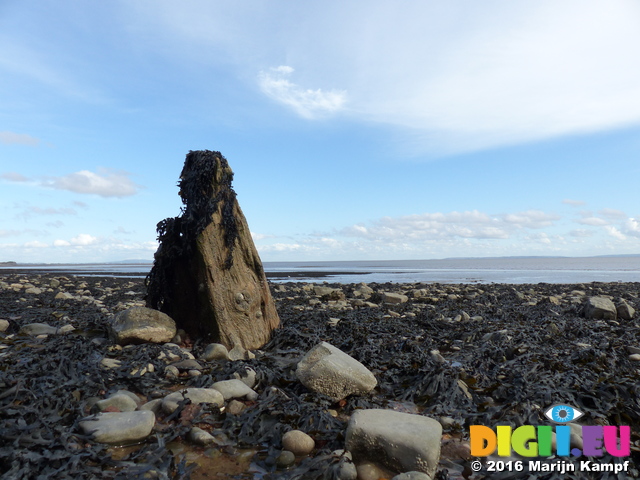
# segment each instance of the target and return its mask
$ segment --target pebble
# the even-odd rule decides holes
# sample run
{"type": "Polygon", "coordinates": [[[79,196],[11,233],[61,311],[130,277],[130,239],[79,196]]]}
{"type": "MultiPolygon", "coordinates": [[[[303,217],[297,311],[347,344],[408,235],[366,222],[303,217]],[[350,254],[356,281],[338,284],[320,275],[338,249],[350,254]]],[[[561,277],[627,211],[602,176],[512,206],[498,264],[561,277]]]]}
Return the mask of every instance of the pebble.
{"type": "Polygon", "coordinates": [[[283,450],[276,459],[276,464],[278,467],[285,468],[294,464],[295,462],[295,454],[292,452],[287,450],[283,450]]]}
{"type": "Polygon", "coordinates": [[[178,408],[178,403],[186,398],[190,399],[192,404],[211,404],[217,407],[224,405],[224,399],[222,395],[218,390],[211,388],[188,388],[184,390],[171,393],[164,398],[162,404],[163,411],[170,414],[178,408]]]}
{"type": "Polygon", "coordinates": [[[254,388],[256,384],[257,379],[255,370],[249,367],[245,367],[245,369],[234,373],[233,376],[237,379],[242,381],[246,385],[250,388],[254,388]]]}
{"type": "Polygon", "coordinates": [[[629,355],[629,360],[636,362],[640,362],[640,354],[636,354],[638,353],[629,355]]]}
{"type": "Polygon", "coordinates": [[[245,404],[237,400],[231,400],[226,407],[225,411],[229,414],[234,415],[238,415],[246,408],[245,404]]]}
{"type": "Polygon", "coordinates": [[[254,401],[258,399],[258,394],[241,380],[235,379],[220,381],[211,385],[211,388],[218,390],[223,396],[225,401],[227,400],[241,398],[245,397],[249,400],[254,401]]]}
{"type": "Polygon", "coordinates": [[[229,353],[227,349],[224,345],[217,343],[212,343],[207,346],[201,358],[205,361],[222,360],[229,360],[229,353]]]}
{"type": "Polygon", "coordinates": [[[8,320],[0,319],[0,332],[6,332],[8,329],[10,324],[8,320]]]}
{"type": "Polygon", "coordinates": [[[300,456],[307,455],[315,448],[315,441],[307,434],[299,430],[292,430],[285,433],[282,438],[282,444],[284,449],[294,453],[294,454],[300,456]]]}
{"type": "Polygon", "coordinates": [[[214,436],[202,429],[198,427],[192,427],[188,435],[189,440],[195,444],[204,446],[216,443],[216,440],[214,436]]]}

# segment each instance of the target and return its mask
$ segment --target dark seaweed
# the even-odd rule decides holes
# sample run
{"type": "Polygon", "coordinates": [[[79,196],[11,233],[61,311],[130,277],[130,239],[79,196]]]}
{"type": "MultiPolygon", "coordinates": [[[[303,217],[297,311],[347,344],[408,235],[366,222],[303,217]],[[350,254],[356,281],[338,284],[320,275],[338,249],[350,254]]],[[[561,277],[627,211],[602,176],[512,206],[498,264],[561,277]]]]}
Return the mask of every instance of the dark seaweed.
{"type": "MultiPolygon", "coordinates": [[[[613,295],[637,306],[640,284],[592,284],[584,285],[499,285],[467,286],[425,285],[415,287],[457,293],[458,298],[433,301],[429,297],[412,299],[409,303],[384,307],[358,307],[350,311],[333,311],[321,305],[308,310],[310,295],[293,283],[273,291],[282,323],[254,360],[210,364],[199,377],[187,379],[187,386],[207,386],[249,366],[257,372],[259,399],[237,416],[215,410],[198,412],[190,423],[224,432],[235,447],[259,448],[253,463],[266,473],[255,476],[266,480],[283,479],[328,480],[336,478],[338,460],[330,452],[343,448],[347,417],[358,408],[393,408],[435,417],[448,416],[455,422],[446,432],[465,438],[470,424],[501,425],[546,424],[543,409],[555,403],[568,403],[585,412],[585,423],[632,426],[632,470],[628,475],[605,473],[556,474],[535,472],[479,473],[470,478],[520,478],[537,479],[576,478],[638,479],[637,466],[640,461],[640,383],[637,363],[629,361],[626,346],[640,346],[640,326],[637,319],[616,323],[582,318],[580,304],[553,305],[546,298],[579,289],[590,295],[613,295]],[[295,377],[296,364],[304,353],[320,341],[327,341],[364,363],[378,379],[378,387],[368,395],[349,397],[340,403],[308,391],[295,377]],[[286,471],[276,469],[273,460],[281,448],[281,434],[297,427],[311,434],[316,441],[316,452],[286,471]],[[483,316],[483,320],[450,320],[462,312],[483,316]],[[414,316],[397,317],[385,315],[389,310],[400,315],[412,314],[416,305],[421,307],[414,316]],[[522,293],[537,300],[536,305],[527,305],[522,293]],[[328,324],[330,316],[342,319],[335,327],[328,324]],[[430,353],[437,348],[445,361],[430,353]]],[[[154,433],[142,448],[120,462],[112,460],[103,446],[93,444],[80,434],[76,424],[85,414],[89,399],[123,387],[149,398],[166,394],[169,386],[163,375],[164,362],[156,360],[162,346],[142,345],[125,349],[117,355],[124,366],[107,372],[97,366],[97,359],[110,355],[105,328],[106,316],[92,305],[53,301],[53,293],[42,293],[28,310],[18,294],[3,290],[0,306],[0,318],[13,318],[11,334],[24,324],[43,320],[59,326],[66,323],[51,313],[62,312],[91,335],[72,334],[40,340],[15,336],[10,354],[2,357],[0,372],[0,475],[7,478],[134,478],[152,470],[160,473],[160,478],[189,479],[189,466],[175,459],[165,447],[170,440],[183,438],[190,426],[180,423],[181,410],[162,421],[168,429],[154,433]],[[142,376],[130,376],[132,367],[152,363],[156,372],[142,376]]],[[[438,480],[463,478],[464,460],[444,462],[437,475],[438,480]]],[[[142,281],[111,280],[114,284],[126,282],[140,300],[143,293],[142,281]]],[[[123,291],[105,300],[106,307],[112,311],[125,297],[123,291]]],[[[99,295],[96,282],[107,280],[85,279],[92,294],[99,295]]],[[[375,290],[395,290],[398,285],[371,285],[375,290]]],[[[354,285],[334,285],[350,296],[354,285]]],[[[193,353],[197,356],[206,345],[195,343],[193,353]]],[[[607,456],[592,460],[607,463],[617,461],[607,456]]]]}

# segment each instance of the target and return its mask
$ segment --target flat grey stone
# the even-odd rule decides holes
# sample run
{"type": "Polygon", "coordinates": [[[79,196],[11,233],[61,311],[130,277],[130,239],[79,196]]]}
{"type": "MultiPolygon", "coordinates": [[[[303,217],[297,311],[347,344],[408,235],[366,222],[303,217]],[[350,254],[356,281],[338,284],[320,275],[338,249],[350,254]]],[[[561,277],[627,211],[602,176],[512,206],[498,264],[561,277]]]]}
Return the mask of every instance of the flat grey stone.
{"type": "Polygon", "coordinates": [[[123,444],[134,443],[144,439],[150,434],[155,423],[155,414],[150,411],[146,410],[144,411],[120,412],[110,412],[97,414],[94,419],[89,419],[81,421],[79,425],[84,434],[91,435],[95,442],[111,444],[123,444]]]}
{"type": "Polygon", "coordinates": [[[167,315],[159,311],[144,307],[134,307],[117,314],[109,325],[110,336],[117,344],[122,345],[146,343],[165,343],[170,341],[176,335],[176,326],[174,321],[167,315]]]}
{"type": "Polygon", "coordinates": [[[34,336],[41,335],[53,335],[58,334],[58,328],[42,323],[32,323],[23,326],[19,332],[21,334],[34,336]]]}
{"type": "Polygon", "coordinates": [[[396,293],[386,292],[382,292],[382,302],[389,304],[395,304],[406,303],[408,300],[408,296],[402,294],[396,293]]]}
{"type": "Polygon", "coordinates": [[[230,380],[220,381],[213,384],[210,388],[218,390],[221,393],[225,400],[235,399],[245,397],[249,400],[255,401],[258,397],[258,394],[241,380],[237,379],[232,379],[230,380]]]}
{"type": "Polygon", "coordinates": [[[211,388],[187,388],[186,390],[174,392],[164,397],[162,404],[163,410],[167,413],[172,413],[177,409],[180,402],[186,398],[190,399],[192,404],[199,404],[208,403],[218,407],[222,406],[224,403],[224,397],[218,390],[211,388]]]}
{"type": "Polygon", "coordinates": [[[427,473],[430,477],[434,475],[439,461],[442,430],[440,423],[433,419],[420,415],[404,413],[381,409],[371,409],[367,410],[358,410],[351,416],[346,435],[346,449],[352,453],[355,461],[366,460],[380,463],[393,470],[402,472],[417,471],[427,473]]]}
{"type": "Polygon", "coordinates": [[[296,371],[297,378],[310,390],[327,395],[336,401],[340,400],[351,394],[362,394],[371,391],[377,384],[377,380],[369,370],[361,363],[327,342],[322,342],[309,350],[298,364],[296,371]]]}

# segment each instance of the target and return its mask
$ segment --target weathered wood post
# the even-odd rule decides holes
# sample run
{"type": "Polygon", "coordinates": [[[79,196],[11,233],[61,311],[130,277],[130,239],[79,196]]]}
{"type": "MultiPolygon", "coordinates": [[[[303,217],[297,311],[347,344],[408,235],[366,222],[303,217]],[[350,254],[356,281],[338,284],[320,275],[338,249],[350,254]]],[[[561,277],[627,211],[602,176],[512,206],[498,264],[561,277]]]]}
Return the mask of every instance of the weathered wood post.
{"type": "Polygon", "coordinates": [[[155,255],[154,265],[147,279],[147,306],[165,312],[174,319],[177,325],[192,336],[222,343],[230,349],[237,346],[246,350],[258,348],[267,343],[271,332],[280,322],[261,263],[245,218],[238,204],[232,185],[233,173],[226,159],[218,151],[189,151],[180,177],[179,188],[184,207],[180,216],[161,221],[157,228],[160,245],[155,255]]]}

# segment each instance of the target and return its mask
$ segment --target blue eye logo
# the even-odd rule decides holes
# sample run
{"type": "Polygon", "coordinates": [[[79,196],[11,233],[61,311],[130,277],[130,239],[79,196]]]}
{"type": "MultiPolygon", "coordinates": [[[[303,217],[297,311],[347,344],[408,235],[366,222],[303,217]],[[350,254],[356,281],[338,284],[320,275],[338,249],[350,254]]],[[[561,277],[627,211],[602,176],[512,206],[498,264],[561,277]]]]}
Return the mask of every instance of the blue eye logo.
{"type": "Polygon", "coordinates": [[[558,404],[549,408],[544,413],[547,418],[556,423],[566,423],[577,420],[577,419],[582,417],[584,413],[573,407],[566,405],[562,404],[558,404]]]}

